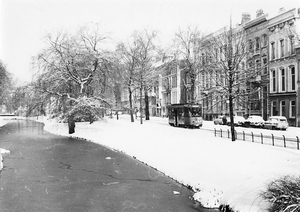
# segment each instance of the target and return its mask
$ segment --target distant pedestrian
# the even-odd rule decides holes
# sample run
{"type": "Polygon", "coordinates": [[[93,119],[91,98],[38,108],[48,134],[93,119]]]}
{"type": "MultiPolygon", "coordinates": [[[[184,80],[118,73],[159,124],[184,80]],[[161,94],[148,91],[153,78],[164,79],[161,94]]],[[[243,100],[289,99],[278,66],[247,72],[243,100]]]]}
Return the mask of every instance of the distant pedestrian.
{"type": "Polygon", "coordinates": [[[227,117],[224,115],[222,119],[223,125],[226,125],[227,123],[227,117]]]}

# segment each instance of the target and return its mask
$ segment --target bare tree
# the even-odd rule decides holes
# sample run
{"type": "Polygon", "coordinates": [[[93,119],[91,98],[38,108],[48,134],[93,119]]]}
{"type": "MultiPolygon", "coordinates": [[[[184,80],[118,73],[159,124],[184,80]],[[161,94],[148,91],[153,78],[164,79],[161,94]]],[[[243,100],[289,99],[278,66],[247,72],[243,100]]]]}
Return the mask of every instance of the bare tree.
{"type": "Polygon", "coordinates": [[[156,38],[157,34],[154,30],[150,32],[146,30],[145,30],[141,32],[135,32],[133,36],[136,43],[138,47],[137,59],[138,67],[138,76],[137,81],[139,85],[140,95],[140,114],[141,112],[140,122],[142,125],[143,121],[142,117],[143,111],[142,105],[143,99],[143,92],[144,90],[145,106],[145,110],[146,120],[150,120],[149,113],[148,88],[152,86],[153,73],[154,69],[153,64],[155,57],[155,48],[154,39],[156,38]]]}
{"type": "Polygon", "coordinates": [[[39,90],[50,103],[56,102],[58,104],[51,104],[56,111],[56,115],[61,115],[61,119],[67,119],[69,126],[69,133],[73,133],[75,129],[75,115],[88,116],[91,123],[98,114],[98,110],[103,104],[108,102],[105,95],[105,85],[107,82],[106,78],[107,64],[108,62],[105,57],[105,52],[100,48],[100,44],[106,38],[95,31],[92,33],[86,28],[82,28],[77,34],[72,36],[65,34],[59,34],[53,39],[51,35],[47,35],[48,47],[38,55],[37,60],[39,71],[36,75],[35,88],[39,90]],[[99,81],[102,84],[99,86],[99,81]]]}
{"type": "Polygon", "coordinates": [[[234,120],[234,105],[235,101],[243,95],[242,90],[245,90],[245,84],[247,75],[246,75],[244,63],[247,55],[247,49],[245,31],[241,28],[237,28],[233,29],[230,24],[229,29],[224,28],[224,30],[206,37],[205,40],[202,40],[204,46],[205,56],[206,70],[210,71],[210,75],[217,92],[221,95],[226,97],[229,103],[229,111],[231,127],[231,133],[232,141],[235,141],[234,120]]]}
{"type": "Polygon", "coordinates": [[[120,43],[117,47],[117,52],[118,56],[116,57],[120,58],[121,64],[123,65],[123,69],[122,73],[123,81],[127,88],[129,97],[129,109],[131,118],[131,122],[134,122],[133,109],[134,111],[133,104],[133,93],[136,88],[137,90],[136,80],[137,70],[138,60],[137,62],[138,57],[138,53],[139,47],[138,47],[136,42],[133,41],[132,43],[125,45],[124,43],[120,43]]]}
{"type": "Polygon", "coordinates": [[[5,64],[4,65],[0,59],[0,106],[5,104],[7,112],[12,112],[13,108],[13,105],[11,101],[11,94],[13,90],[12,77],[12,76],[7,70],[5,64]]]}
{"type": "Polygon", "coordinates": [[[185,30],[179,29],[177,33],[175,33],[175,38],[174,40],[176,49],[178,56],[182,61],[184,66],[180,67],[185,69],[186,76],[183,79],[183,83],[187,92],[190,97],[190,101],[194,103],[196,101],[196,97],[195,93],[197,84],[197,77],[201,69],[201,55],[199,54],[202,48],[200,40],[201,40],[202,34],[197,27],[194,28],[190,26],[185,30]]]}

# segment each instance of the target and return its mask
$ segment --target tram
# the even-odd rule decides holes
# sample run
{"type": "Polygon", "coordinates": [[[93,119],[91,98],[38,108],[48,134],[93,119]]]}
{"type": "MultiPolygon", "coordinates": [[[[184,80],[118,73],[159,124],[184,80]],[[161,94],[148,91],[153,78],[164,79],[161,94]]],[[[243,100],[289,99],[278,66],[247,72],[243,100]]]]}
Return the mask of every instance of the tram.
{"type": "Polygon", "coordinates": [[[169,125],[178,127],[181,126],[185,127],[198,128],[202,127],[203,123],[202,112],[202,105],[198,104],[172,104],[168,106],[167,105],[168,110],[168,114],[169,120],[168,118],[169,125]]]}

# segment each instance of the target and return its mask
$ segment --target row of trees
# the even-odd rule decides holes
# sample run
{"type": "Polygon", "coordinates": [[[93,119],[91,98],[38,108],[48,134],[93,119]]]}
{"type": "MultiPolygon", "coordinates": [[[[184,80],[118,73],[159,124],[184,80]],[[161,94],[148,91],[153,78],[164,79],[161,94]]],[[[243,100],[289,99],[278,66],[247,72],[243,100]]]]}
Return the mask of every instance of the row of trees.
{"type": "MultiPolygon", "coordinates": [[[[156,32],[141,31],[133,34],[131,40],[128,44],[123,43],[119,43],[115,51],[109,51],[104,48],[106,41],[109,39],[99,32],[97,28],[91,30],[85,26],[72,35],[64,33],[60,33],[54,36],[49,34],[46,37],[46,48],[41,51],[34,60],[36,72],[33,81],[22,91],[26,90],[25,95],[30,101],[26,101],[27,115],[34,114],[45,114],[47,110],[50,116],[64,122],[68,122],[69,126],[69,133],[74,133],[75,129],[75,122],[79,120],[87,120],[91,123],[98,118],[104,116],[105,111],[121,110],[121,89],[127,88],[129,92],[129,110],[131,113],[131,121],[134,121],[133,111],[132,92],[139,88],[140,98],[140,111],[143,111],[142,104],[143,94],[147,102],[147,93],[151,85],[152,64],[155,56],[156,47],[154,43],[156,32]]],[[[149,113],[146,113],[146,119],[149,119],[149,113]]],[[[143,120],[141,115],[141,124],[143,120]]]]}
{"type": "MultiPolygon", "coordinates": [[[[16,89],[14,95],[18,100],[16,105],[27,107],[27,115],[38,113],[45,114],[47,110],[52,117],[57,117],[60,121],[68,122],[70,127],[69,132],[73,134],[76,120],[81,119],[88,120],[92,123],[97,117],[104,115],[102,109],[112,109],[117,110],[126,107],[130,112],[132,123],[134,119],[133,92],[139,91],[139,111],[143,111],[142,105],[144,100],[146,120],[149,120],[149,110],[148,93],[150,88],[154,85],[156,74],[154,64],[164,51],[159,48],[155,43],[157,36],[157,32],[144,30],[134,32],[127,43],[119,43],[113,51],[105,50],[105,44],[109,38],[100,33],[98,28],[83,27],[73,35],[62,33],[46,36],[46,47],[35,57],[34,62],[36,72],[33,80],[29,85],[16,89]],[[129,105],[121,105],[121,91],[125,87],[128,91],[129,105]],[[26,101],[19,101],[23,97],[26,101]]],[[[211,72],[212,79],[221,94],[228,97],[231,121],[233,124],[233,103],[235,98],[240,95],[238,91],[242,74],[245,75],[241,68],[241,64],[247,53],[244,31],[237,31],[230,28],[215,35],[205,36],[196,28],[189,27],[185,30],[180,30],[175,33],[173,51],[184,64],[184,68],[190,81],[183,80],[186,90],[191,95],[191,102],[196,102],[196,88],[204,85],[196,78],[203,72],[211,72]]],[[[143,123],[142,114],[139,121],[143,123]]]]}
{"type": "Polygon", "coordinates": [[[17,97],[15,95],[13,86],[14,82],[13,81],[13,77],[11,73],[7,71],[6,65],[1,61],[0,62],[0,111],[2,112],[13,113],[18,107],[18,105],[16,103],[15,105],[17,97]]]}

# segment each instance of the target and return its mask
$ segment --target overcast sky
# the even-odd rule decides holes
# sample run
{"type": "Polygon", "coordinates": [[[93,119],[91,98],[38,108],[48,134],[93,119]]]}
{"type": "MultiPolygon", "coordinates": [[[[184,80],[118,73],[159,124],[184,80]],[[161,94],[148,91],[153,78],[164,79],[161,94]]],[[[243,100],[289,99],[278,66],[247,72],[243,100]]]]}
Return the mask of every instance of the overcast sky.
{"type": "Polygon", "coordinates": [[[141,30],[147,28],[159,31],[159,35],[162,45],[167,45],[173,38],[174,33],[179,27],[184,28],[189,25],[196,26],[202,31],[206,33],[215,31],[228,24],[231,16],[234,24],[240,23],[242,12],[249,12],[254,19],[257,10],[261,9],[271,17],[277,14],[280,7],[284,7],[287,10],[300,6],[300,0],[186,0],[0,0],[0,58],[7,67],[8,71],[12,73],[21,81],[30,81],[31,77],[31,58],[36,55],[42,49],[44,44],[42,40],[46,33],[53,33],[59,31],[73,31],[84,25],[98,22],[103,33],[109,33],[111,37],[114,41],[125,41],[132,34],[134,30],[141,30]]]}

